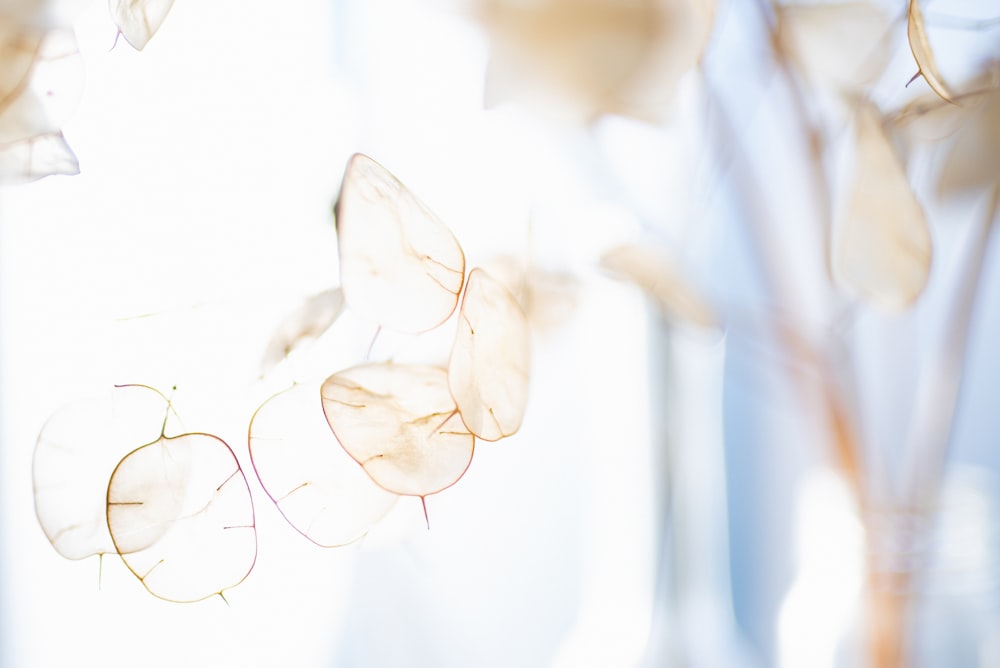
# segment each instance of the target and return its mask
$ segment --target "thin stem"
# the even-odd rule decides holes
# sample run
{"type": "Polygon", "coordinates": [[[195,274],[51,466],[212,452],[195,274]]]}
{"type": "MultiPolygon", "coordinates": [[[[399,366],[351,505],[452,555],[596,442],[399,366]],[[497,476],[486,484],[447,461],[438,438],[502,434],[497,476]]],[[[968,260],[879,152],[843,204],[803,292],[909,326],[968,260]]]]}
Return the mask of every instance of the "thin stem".
{"type": "Polygon", "coordinates": [[[382,330],[381,325],[378,325],[368,348],[365,357],[365,361],[370,361],[373,350],[376,342],[382,330]]]}

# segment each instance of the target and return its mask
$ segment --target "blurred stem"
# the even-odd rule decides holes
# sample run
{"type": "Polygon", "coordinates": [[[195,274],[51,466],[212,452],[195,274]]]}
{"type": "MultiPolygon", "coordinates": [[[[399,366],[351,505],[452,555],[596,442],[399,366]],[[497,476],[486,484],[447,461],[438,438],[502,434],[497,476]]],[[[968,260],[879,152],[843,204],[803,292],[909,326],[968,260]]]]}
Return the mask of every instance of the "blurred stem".
{"type": "Polygon", "coordinates": [[[864,505],[864,492],[862,464],[848,406],[833,373],[829,360],[810,343],[796,319],[800,316],[788,290],[799,283],[795,277],[782,274],[784,254],[773,231],[768,224],[767,207],[760,194],[763,190],[758,173],[748,161],[740,139],[724,103],[715,92],[709,78],[705,77],[706,90],[715,109],[716,127],[709,134],[716,137],[716,150],[732,150],[731,169],[740,170],[740,178],[733,179],[739,190],[737,199],[742,202],[750,232],[747,239],[753,248],[752,256],[773,304],[790,314],[791,322],[771,320],[773,335],[783,349],[802,364],[789,366],[790,376],[802,391],[802,397],[812,396],[813,379],[807,370],[814,370],[820,379],[818,403],[830,432],[834,456],[840,469],[857,499],[864,505]]]}
{"type": "Polygon", "coordinates": [[[903,668],[907,665],[905,648],[906,629],[910,601],[907,592],[910,586],[911,574],[906,571],[887,570],[873,565],[874,557],[869,557],[868,611],[870,616],[868,620],[868,654],[871,668],[903,668]]]}
{"type": "MultiPolygon", "coordinates": [[[[864,474],[860,457],[860,449],[852,427],[849,407],[840,389],[829,360],[818,352],[805,338],[798,327],[775,323],[775,328],[779,338],[796,358],[817,370],[821,380],[820,401],[825,411],[835,458],[861,506],[865,505],[864,474]]],[[[777,30],[778,12],[773,0],[756,0],[755,4],[768,33],[766,41],[770,48],[772,60],[787,85],[794,107],[792,115],[797,118],[809,152],[806,168],[817,200],[815,205],[824,252],[821,261],[827,280],[832,285],[829,245],[832,228],[832,199],[828,182],[822,166],[824,141],[821,131],[811,120],[805,101],[804,93],[781,50],[777,30]]],[[[765,275],[782,265],[773,235],[768,235],[766,226],[762,221],[754,220],[753,242],[758,244],[757,255],[765,275]]],[[[769,276],[770,293],[794,314],[794,304],[788,296],[777,294],[787,285],[795,285],[794,277],[769,276]]],[[[749,178],[753,178],[752,170],[747,170],[749,178]]],[[[800,384],[808,382],[800,375],[800,384]]]]}
{"type": "Polygon", "coordinates": [[[957,404],[960,393],[972,321],[985,258],[991,239],[1000,202],[1000,186],[995,186],[990,193],[984,216],[971,243],[964,266],[966,270],[957,287],[949,315],[944,321],[949,324],[939,352],[934,358],[928,373],[928,380],[922,383],[915,405],[911,448],[915,461],[915,470],[910,481],[910,503],[917,508],[931,506],[943,476],[952,439],[957,404]]]}
{"type": "MultiPolygon", "coordinates": [[[[914,450],[917,468],[910,482],[909,497],[896,512],[930,514],[944,474],[960,390],[974,309],[984,263],[1000,201],[1000,188],[994,188],[990,195],[984,218],[976,231],[965,263],[966,271],[962,276],[951,304],[950,317],[945,319],[950,325],[918,396],[913,424],[914,450]]],[[[911,533],[897,522],[879,525],[875,514],[869,512],[864,515],[868,539],[868,655],[872,668],[902,668],[907,665],[909,615],[914,601],[913,580],[920,576],[897,558],[917,548],[923,537],[911,533]]]]}
{"type": "MultiPolygon", "coordinates": [[[[901,538],[904,552],[913,536],[894,534],[901,528],[880,526],[874,518],[871,480],[867,480],[845,390],[837,381],[831,357],[812,346],[795,320],[789,324],[773,322],[774,336],[794,358],[816,369],[821,380],[818,401],[829,426],[833,453],[856,498],[869,540],[866,645],[868,664],[872,668],[902,668],[906,665],[907,633],[912,601],[912,582],[915,575],[881,551],[901,538]]],[[[924,468],[915,477],[910,509],[924,507],[925,498],[917,498],[920,491],[936,491],[947,457],[977,289],[998,206],[999,189],[993,189],[984,219],[966,263],[967,270],[953,301],[949,328],[929,377],[932,382],[923,384],[917,404],[914,435],[923,447],[914,451],[924,468]]],[[[735,147],[734,168],[741,169],[740,178],[735,180],[751,232],[749,241],[755,249],[753,254],[771,299],[797,317],[790,293],[796,277],[781,275],[784,265],[779,241],[766,220],[757,174],[748,161],[724,105],[716,98],[720,144],[735,147]]],[[[804,94],[783,55],[777,33],[777,11],[770,0],[756,0],[755,5],[766,28],[773,62],[787,84],[793,107],[811,155],[807,167],[815,192],[824,241],[829,244],[831,196],[822,165],[823,137],[820,129],[811,121],[804,94]]],[[[793,378],[804,391],[810,390],[810,379],[801,372],[793,373],[793,378]]],[[[829,252],[822,258],[829,278],[829,252]]]]}
{"type": "MultiPolygon", "coordinates": [[[[912,574],[892,563],[886,567],[880,546],[868,545],[868,612],[867,655],[872,668],[903,668],[906,664],[906,633],[910,602],[908,595],[912,574]]],[[[860,445],[852,429],[848,407],[844,399],[846,395],[838,391],[830,361],[820,356],[797,338],[794,330],[779,330],[789,348],[802,359],[812,362],[819,371],[822,380],[821,399],[826,411],[831,433],[833,449],[843,474],[852,488],[870,541],[881,528],[872,525],[873,510],[860,457],[860,445]]],[[[810,152],[809,171],[817,199],[825,251],[823,262],[828,279],[832,285],[829,245],[832,229],[832,199],[823,166],[824,138],[820,128],[811,122],[803,91],[782,52],[776,28],[777,12],[772,1],[757,0],[756,5],[769,30],[768,41],[776,67],[786,82],[810,152]]],[[[879,536],[873,540],[884,542],[887,536],[879,536]]]]}
{"type": "Polygon", "coordinates": [[[794,116],[798,119],[810,156],[807,167],[817,201],[816,207],[821,228],[825,251],[822,259],[828,281],[832,284],[832,273],[828,243],[832,232],[832,199],[826,174],[823,168],[823,154],[825,143],[822,131],[812,119],[805,102],[805,95],[781,48],[778,36],[777,25],[779,15],[774,0],[757,0],[756,5],[768,32],[766,42],[770,49],[772,60],[787,86],[794,106],[794,116]]]}

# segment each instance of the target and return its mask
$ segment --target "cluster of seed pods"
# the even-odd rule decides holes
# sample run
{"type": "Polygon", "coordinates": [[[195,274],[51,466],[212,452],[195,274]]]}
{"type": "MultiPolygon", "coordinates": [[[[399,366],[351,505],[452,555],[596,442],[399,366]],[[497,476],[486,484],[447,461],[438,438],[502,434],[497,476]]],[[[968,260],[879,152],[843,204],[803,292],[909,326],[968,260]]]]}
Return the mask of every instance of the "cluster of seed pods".
{"type": "Polygon", "coordinates": [[[191,602],[217,595],[243,581],[252,569],[257,554],[257,537],[249,486],[234,452],[223,440],[204,432],[166,436],[172,408],[166,397],[155,389],[139,385],[116,386],[106,397],[72,404],[54,414],[42,428],[34,452],[33,473],[36,515],[49,541],[61,555],[72,560],[115,552],[151,594],[170,601],[191,602]]]}
{"type": "MultiPolygon", "coordinates": [[[[0,5],[0,183],[20,183],[54,175],[76,175],[80,170],[77,158],[61,130],[62,123],[70,115],[83,84],[83,63],[78,50],[76,35],[71,26],[82,3],[61,3],[48,0],[21,0],[0,5]]],[[[162,24],[174,0],[109,0],[109,11],[120,35],[135,48],[141,50],[162,24]]]]}
{"type": "MultiPolygon", "coordinates": [[[[357,153],[348,163],[336,209],[341,286],[314,296],[280,325],[265,355],[265,366],[279,362],[302,338],[318,336],[334,324],[345,307],[383,328],[416,335],[444,325],[458,311],[455,336],[447,366],[371,361],[337,371],[320,382],[298,383],[266,400],[251,416],[248,431],[249,456],[262,488],[291,526],[311,541],[327,548],[356,542],[390,510],[400,495],[424,498],[454,485],[470,466],[476,440],[497,441],[518,431],[526,408],[530,362],[530,333],[525,313],[510,290],[481,268],[466,273],[464,252],[448,228],[394,176],[369,157],[357,153]]],[[[223,440],[204,432],[167,436],[172,407],[163,393],[143,385],[120,386],[98,404],[75,404],[55,414],[41,430],[34,456],[35,507],[41,527],[57,552],[71,560],[116,552],[151,594],[169,601],[190,602],[220,594],[243,581],[253,568],[258,547],[251,493],[236,454],[223,440]]]]}
{"type": "Polygon", "coordinates": [[[320,545],[341,545],[357,539],[387,512],[398,495],[424,498],[448,488],[460,479],[471,463],[476,439],[495,441],[513,434],[519,429],[526,405],[530,362],[530,332],[525,314],[512,292],[480,267],[466,273],[464,252],[452,233],[437,216],[385,168],[361,153],[349,160],[335,210],[340,260],[341,287],[316,298],[288,320],[291,324],[273,352],[286,349],[299,333],[312,335],[333,323],[342,305],[381,328],[417,335],[444,325],[458,308],[457,330],[447,367],[371,361],[335,372],[318,385],[294,386],[269,400],[256,411],[249,430],[250,455],[261,484],[285,517],[299,532],[320,545]],[[326,445],[332,438],[342,446],[341,452],[326,445]]]}

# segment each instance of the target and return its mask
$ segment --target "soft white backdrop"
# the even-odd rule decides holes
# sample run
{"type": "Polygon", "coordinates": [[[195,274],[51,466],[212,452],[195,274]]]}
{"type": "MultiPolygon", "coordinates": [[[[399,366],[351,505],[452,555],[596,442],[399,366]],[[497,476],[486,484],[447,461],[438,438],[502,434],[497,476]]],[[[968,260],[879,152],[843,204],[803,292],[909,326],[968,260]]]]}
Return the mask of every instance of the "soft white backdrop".
{"type": "MultiPolygon", "coordinates": [[[[81,163],[81,172],[0,191],[0,317],[2,321],[2,632],[0,664],[30,668],[77,663],[111,666],[300,665],[543,666],[553,661],[575,623],[583,597],[590,599],[589,623],[617,622],[604,639],[580,637],[574,655],[597,647],[613,656],[639,656],[644,646],[655,577],[645,360],[646,317],[638,294],[593,272],[600,250],[636,231],[634,219],[590,187],[586,154],[581,168],[573,133],[555,135],[516,112],[488,115],[480,108],[486,48],[482,35],[459,16],[399,2],[196,3],[178,0],[159,33],[140,54],[119,43],[103,3],[89,3],[76,24],[85,75],[79,102],[63,128],[81,163]],[[425,531],[418,500],[406,498],[390,521],[361,545],[333,551],[314,547],[285,525],[252,476],[246,449],[246,427],[253,408],[288,379],[260,383],[258,363],[273,326],[300,298],[337,283],[332,207],[344,163],[354,150],[367,151],[388,166],[439,213],[460,238],[472,266],[500,252],[536,254],[554,268],[582,272],[586,296],[564,331],[537,339],[531,409],[522,433],[508,442],[480,445],[470,472],[456,487],[428,500],[432,530],[425,531]],[[100,588],[97,558],[66,562],[49,547],[32,512],[31,451],[45,417],[66,403],[125,381],[169,389],[186,428],[216,433],[237,451],[254,492],[260,543],[256,569],[226,597],[189,605],[167,604],[148,595],[113,555],[105,557],[100,588]]],[[[342,365],[360,361],[369,331],[358,325],[353,347],[329,355],[342,365]]],[[[336,368],[309,370],[318,377],[336,368]]]]}
{"type": "MultiPolygon", "coordinates": [[[[606,666],[660,660],[671,648],[647,648],[650,624],[662,646],[698,642],[728,658],[703,665],[741,665],[730,617],[730,582],[740,628],[766,666],[779,652],[778,610],[793,584],[797,479],[816,459],[820,434],[781,371],[781,351],[761,345],[756,317],[769,314],[745,225],[754,208],[768,209],[792,276],[810,275],[808,221],[816,206],[800,169],[805,152],[788,120],[788,89],[767,67],[759,17],[749,3],[722,3],[705,72],[714,96],[732,118],[747,161],[710,134],[718,118],[704,102],[704,82],[684,80],[672,130],[611,117],[588,132],[548,122],[513,106],[482,110],[488,43],[475,24],[439,5],[395,0],[263,3],[177,0],[161,30],[141,54],[119,43],[103,2],[86,3],[76,25],[82,59],[80,98],[63,128],[80,161],[81,175],[0,189],[0,615],[0,665],[33,668],[78,662],[111,666],[237,665],[372,666],[606,666]],[[479,445],[470,471],[455,487],[427,500],[432,529],[425,530],[419,502],[410,498],[362,544],[339,550],[318,549],[287,526],[259,488],[247,458],[246,430],[253,408],[290,379],[287,368],[260,383],[258,363],[273,326],[303,297],[336,284],[337,270],[332,208],[344,164],[353,151],[365,151],[394,171],[453,228],[472,266],[507,252],[580,277],[577,310],[561,329],[537,333],[531,401],[522,433],[506,442],[479,445]],[[30,457],[39,428],[59,406],[125,381],[170,389],[186,428],[214,432],[230,443],[244,466],[256,503],[260,548],[256,569],[228,598],[181,606],[156,600],[110,555],[99,588],[97,559],[69,563],[52,550],[33,516],[30,457]],[[697,279],[733,310],[735,326],[725,343],[663,338],[635,289],[608,280],[595,267],[602,251],[644,230],[680,243],[697,279]],[[663,618],[674,603],[665,531],[678,529],[666,512],[659,429],[672,430],[706,458],[685,463],[711,485],[686,483],[689,558],[710,555],[682,573],[706,587],[688,587],[687,618],[663,618]],[[727,493],[732,549],[724,535],[727,493]],[[759,192],[747,187],[747,172],[759,176],[759,192]],[[683,383],[685,400],[665,399],[683,383]]],[[[945,211],[933,212],[940,267],[917,311],[893,321],[860,309],[855,335],[872,440],[893,456],[910,394],[913,358],[948,325],[941,316],[967,234],[945,211]]],[[[955,459],[996,468],[998,357],[991,344],[1000,328],[998,266],[988,258],[955,432],[955,459]]],[[[320,368],[295,371],[321,377],[364,356],[373,329],[349,316],[320,368]]],[[[416,341],[380,337],[372,354],[444,355],[448,332],[416,341]]],[[[817,286],[805,279],[793,285],[812,310],[817,286]]],[[[902,51],[894,64],[907,79],[912,65],[902,51]]]]}

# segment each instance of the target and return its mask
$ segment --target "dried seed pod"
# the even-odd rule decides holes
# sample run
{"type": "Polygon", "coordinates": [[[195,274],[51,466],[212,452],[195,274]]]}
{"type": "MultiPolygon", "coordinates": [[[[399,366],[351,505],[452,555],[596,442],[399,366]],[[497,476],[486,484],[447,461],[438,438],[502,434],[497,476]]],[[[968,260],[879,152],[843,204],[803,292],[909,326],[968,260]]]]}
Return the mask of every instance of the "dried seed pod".
{"type": "MultiPolygon", "coordinates": [[[[42,428],[36,443],[33,460],[33,485],[36,516],[44,532],[58,553],[69,559],[80,559],[95,555],[115,552],[115,547],[108,530],[106,518],[106,492],[111,473],[123,456],[140,444],[149,443],[160,437],[169,403],[163,395],[143,386],[124,386],[116,388],[102,397],[73,403],[53,414],[42,428]]],[[[159,531],[146,533],[146,540],[156,541],[159,537],[159,531]]],[[[140,549],[148,545],[135,543],[140,549]]]]}
{"type": "Polygon", "coordinates": [[[677,269],[673,260],[666,254],[646,244],[636,244],[619,245],[603,254],[600,265],[614,275],[634,283],[656,302],[665,313],[676,320],[694,325],[701,328],[716,328],[720,326],[720,318],[710,303],[677,269]]]}
{"type": "Polygon", "coordinates": [[[118,28],[120,33],[132,47],[141,51],[161,26],[173,4],[173,0],[109,0],[109,8],[113,19],[118,28]]]}
{"type": "Polygon", "coordinates": [[[249,450],[253,466],[261,485],[289,524],[312,542],[324,547],[342,546],[359,539],[392,508],[398,497],[375,484],[357,465],[338,443],[321,413],[318,383],[306,383],[294,386],[269,398],[255,411],[249,427],[249,450]]]}
{"type": "Polygon", "coordinates": [[[877,109],[869,105],[863,105],[858,112],[855,124],[855,157],[853,178],[848,194],[848,200],[834,230],[832,267],[836,278],[878,306],[890,310],[898,310],[907,307],[921,294],[929,276],[932,256],[931,237],[926,217],[907,180],[905,172],[882,129],[877,109]]]}
{"type": "Polygon", "coordinates": [[[292,350],[305,340],[319,338],[334,324],[342,312],[344,305],[343,291],[339,288],[332,288],[313,295],[308,298],[282,320],[271,337],[262,359],[262,370],[265,374],[287,357],[292,350]]]}
{"type": "Polygon", "coordinates": [[[451,315],[457,305],[464,279],[465,260],[461,247],[451,232],[428,207],[386,169],[364,154],[354,154],[347,167],[335,211],[339,250],[341,283],[347,305],[354,311],[386,328],[407,333],[420,333],[440,325],[451,315]]]}
{"type": "Polygon", "coordinates": [[[178,602],[193,602],[218,594],[241,583],[252,569],[256,559],[257,541],[253,506],[247,481],[231,448],[217,436],[201,433],[189,433],[174,437],[164,437],[134,450],[123,458],[113,472],[107,487],[107,525],[116,549],[126,565],[150,593],[162,599],[178,602]]]}
{"type": "Polygon", "coordinates": [[[323,407],[329,425],[345,450],[379,486],[396,494],[423,497],[439,492],[457,482],[467,470],[473,456],[474,437],[464,425],[449,390],[447,371],[436,367],[387,363],[377,363],[357,366],[331,375],[323,384],[321,391],[323,407]]]}
{"type": "Polygon", "coordinates": [[[451,354],[448,371],[449,386],[464,424],[475,436],[488,441],[495,441],[514,434],[521,425],[527,401],[531,359],[529,326],[524,313],[511,292],[482,269],[476,268],[470,272],[460,312],[457,335],[451,354]]]}

